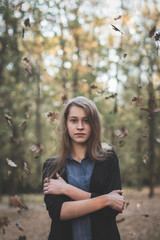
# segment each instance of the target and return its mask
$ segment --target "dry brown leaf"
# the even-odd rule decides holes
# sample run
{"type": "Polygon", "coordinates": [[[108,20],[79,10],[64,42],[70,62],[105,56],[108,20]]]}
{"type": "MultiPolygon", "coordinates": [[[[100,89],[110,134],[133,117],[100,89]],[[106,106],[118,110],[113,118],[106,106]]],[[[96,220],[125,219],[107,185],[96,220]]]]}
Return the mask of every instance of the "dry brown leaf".
{"type": "Polygon", "coordinates": [[[54,113],[50,112],[47,114],[47,118],[51,120],[52,122],[56,122],[55,121],[58,117],[58,113],[52,112],[54,113]]]}
{"type": "Polygon", "coordinates": [[[149,158],[148,155],[148,151],[145,155],[144,153],[143,160],[143,161],[146,165],[147,163],[149,158]]]}
{"type": "Polygon", "coordinates": [[[6,114],[5,113],[5,117],[9,125],[12,126],[12,117],[10,115],[6,114]]]}
{"type": "Polygon", "coordinates": [[[138,201],[136,205],[137,207],[138,210],[143,204],[141,201],[139,203],[138,201]]]}
{"type": "Polygon", "coordinates": [[[26,56],[23,60],[24,62],[24,66],[27,72],[29,72],[31,75],[32,71],[31,67],[29,63],[29,60],[26,56]]]}
{"type": "Polygon", "coordinates": [[[17,5],[13,7],[13,11],[18,9],[18,7],[22,5],[22,4],[26,2],[21,1],[23,2],[18,3],[17,5]]]}
{"type": "Polygon", "coordinates": [[[2,228],[9,225],[10,223],[10,219],[8,217],[4,216],[3,216],[1,217],[0,218],[0,228],[2,228]]]}
{"type": "Polygon", "coordinates": [[[18,221],[16,221],[15,224],[18,229],[18,230],[23,231],[24,231],[24,230],[20,224],[20,222],[18,221]]]}
{"type": "Polygon", "coordinates": [[[92,84],[89,86],[93,89],[99,88],[96,86],[98,85],[93,84],[92,84]]]}
{"type": "Polygon", "coordinates": [[[114,18],[114,20],[117,20],[122,18],[122,15],[117,16],[119,17],[114,18]]]}
{"type": "Polygon", "coordinates": [[[30,174],[30,170],[29,170],[26,162],[24,162],[24,171],[28,176],[30,174]]]}
{"type": "Polygon", "coordinates": [[[122,129],[118,129],[115,131],[115,135],[121,138],[128,136],[128,129],[124,128],[120,128],[122,129]]]}
{"type": "Polygon", "coordinates": [[[135,102],[136,106],[138,106],[142,104],[143,100],[141,97],[133,97],[132,100],[132,102],[135,102]]]}
{"type": "Polygon", "coordinates": [[[62,96],[61,99],[64,105],[65,104],[68,102],[68,98],[66,94],[62,96]]]}
{"type": "Polygon", "coordinates": [[[149,32],[149,37],[152,38],[153,37],[156,30],[156,26],[154,26],[149,32]]]}
{"type": "Polygon", "coordinates": [[[26,120],[24,121],[20,124],[19,125],[20,128],[25,126],[27,122],[26,120]]]}
{"type": "Polygon", "coordinates": [[[30,23],[30,19],[28,17],[26,20],[25,18],[24,25],[27,27],[31,27],[30,23]]]}
{"type": "Polygon", "coordinates": [[[14,208],[19,207],[17,208],[28,210],[28,207],[22,202],[20,198],[17,197],[19,196],[11,196],[10,199],[11,204],[12,202],[13,207],[16,207],[14,208]]]}
{"type": "Polygon", "coordinates": [[[44,146],[41,144],[33,144],[30,149],[30,150],[36,154],[42,152],[44,150],[44,146]]]}
{"type": "Polygon", "coordinates": [[[124,33],[122,32],[121,31],[121,30],[117,28],[117,27],[112,24],[111,25],[113,29],[114,30],[120,32],[122,34],[124,33]]]}
{"type": "Polygon", "coordinates": [[[109,95],[111,96],[106,96],[105,99],[114,98],[117,96],[117,93],[113,94],[109,95]]]}

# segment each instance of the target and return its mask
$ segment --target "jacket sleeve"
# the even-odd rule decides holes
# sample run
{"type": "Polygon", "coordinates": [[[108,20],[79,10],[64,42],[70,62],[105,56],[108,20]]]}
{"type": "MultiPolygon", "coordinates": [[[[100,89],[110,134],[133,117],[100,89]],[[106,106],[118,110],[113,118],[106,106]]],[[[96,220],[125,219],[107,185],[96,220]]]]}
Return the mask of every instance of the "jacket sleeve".
{"type": "MultiPolygon", "coordinates": [[[[110,158],[111,163],[110,164],[110,169],[108,169],[109,172],[108,183],[106,183],[104,190],[101,194],[93,193],[91,193],[91,198],[99,196],[105,194],[107,194],[113,191],[114,190],[120,190],[121,188],[121,181],[120,174],[119,163],[118,158],[115,152],[112,152],[110,158]]],[[[96,214],[101,215],[108,217],[116,217],[119,212],[109,207],[106,207],[96,212],[96,214]]]]}
{"type": "MultiPolygon", "coordinates": [[[[44,196],[44,201],[46,205],[46,208],[48,212],[50,217],[53,221],[58,222],[60,221],[60,216],[62,205],[65,202],[70,200],[71,199],[64,195],[62,195],[48,194],[44,196]]],[[[47,159],[43,166],[43,172],[46,172],[46,168],[48,167],[48,163],[50,162],[50,158],[48,161],[47,159]]],[[[43,173],[43,182],[45,177],[45,176],[43,173]]]]}

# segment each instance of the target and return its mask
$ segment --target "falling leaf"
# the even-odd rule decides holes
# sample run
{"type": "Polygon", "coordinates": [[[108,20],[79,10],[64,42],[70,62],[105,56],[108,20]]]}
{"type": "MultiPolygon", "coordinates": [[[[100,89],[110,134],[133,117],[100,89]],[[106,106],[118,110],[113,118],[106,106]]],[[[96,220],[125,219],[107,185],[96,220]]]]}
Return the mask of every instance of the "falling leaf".
{"type": "Polygon", "coordinates": [[[9,125],[12,126],[12,117],[10,115],[6,114],[5,113],[5,117],[9,125]]]}
{"type": "Polygon", "coordinates": [[[42,152],[44,150],[44,146],[41,144],[36,144],[38,145],[34,144],[33,144],[30,149],[31,151],[37,154],[38,153],[42,152]]]}
{"type": "Polygon", "coordinates": [[[24,25],[27,27],[31,27],[30,23],[30,19],[28,17],[26,20],[25,18],[24,25]]]}
{"type": "Polygon", "coordinates": [[[160,142],[160,138],[156,138],[156,140],[159,144],[160,142]]]}
{"type": "Polygon", "coordinates": [[[129,201],[125,202],[125,208],[127,208],[128,207],[130,203],[128,202],[129,201]]]}
{"type": "Polygon", "coordinates": [[[24,62],[24,66],[27,72],[29,72],[31,75],[32,71],[31,67],[29,63],[29,60],[26,56],[23,60],[24,62]]]}
{"type": "Polygon", "coordinates": [[[146,133],[141,133],[140,135],[145,138],[148,138],[150,136],[146,133]]]}
{"type": "Polygon", "coordinates": [[[126,143],[122,140],[121,139],[118,143],[119,148],[120,147],[123,147],[125,144],[126,143]]]}
{"type": "Polygon", "coordinates": [[[16,164],[11,160],[7,158],[6,160],[9,166],[13,167],[17,167],[17,164],[16,164]]]}
{"type": "Polygon", "coordinates": [[[23,1],[17,4],[17,5],[13,7],[13,11],[18,9],[18,7],[22,5],[24,2],[23,1]]]}
{"type": "Polygon", "coordinates": [[[24,171],[28,176],[30,174],[30,170],[29,170],[26,162],[24,162],[24,171]]]}
{"type": "Polygon", "coordinates": [[[128,129],[124,128],[120,128],[122,129],[118,129],[115,131],[115,135],[121,138],[124,137],[128,136],[128,129]]]}
{"type": "Polygon", "coordinates": [[[23,226],[21,226],[19,221],[16,221],[15,224],[17,228],[21,231],[24,231],[22,227],[23,226]]]}
{"type": "Polygon", "coordinates": [[[135,102],[136,106],[138,106],[142,104],[143,100],[141,97],[133,97],[132,100],[132,102],[135,102]]]}
{"type": "Polygon", "coordinates": [[[98,95],[99,94],[101,94],[105,93],[105,90],[102,90],[101,89],[97,90],[98,95]]]}
{"type": "Polygon", "coordinates": [[[20,124],[19,125],[20,128],[25,126],[27,122],[26,120],[24,121],[20,124]]]}
{"type": "Polygon", "coordinates": [[[136,207],[137,205],[137,209],[138,209],[143,205],[141,201],[139,202],[137,202],[136,207]]]}
{"type": "Polygon", "coordinates": [[[160,32],[156,32],[155,37],[155,41],[159,41],[160,39],[160,32]]]}
{"type": "Polygon", "coordinates": [[[122,15],[117,16],[119,17],[114,18],[114,20],[117,20],[122,18],[122,15]]]}
{"type": "Polygon", "coordinates": [[[113,29],[114,30],[120,32],[122,34],[124,33],[120,31],[122,30],[120,30],[115,26],[112,24],[111,25],[113,29]]]}
{"type": "Polygon", "coordinates": [[[146,165],[147,163],[149,158],[148,155],[148,151],[145,155],[144,153],[143,160],[143,161],[146,165]]]}
{"type": "Polygon", "coordinates": [[[47,114],[47,118],[51,120],[52,122],[56,122],[55,121],[58,117],[58,113],[52,112],[54,113],[50,112],[47,114]]]}
{"type": "Polygon", "coordinates": [[[105,99],[114,98],[117,96],[117,93],[113,94],[109,95],[111,96],[106,96],[105,99]]]}
{"type": "Polygon", "coordinates": [[[149,32],[149,37],[152,38],[153,37],[156,30],[156,26],[154,26],[149,32]]]}
{"type": "Polygon", "coordinates": [[[122,219],[117,219],[116,222],[119,223],[123,222],[125,219],[126,218],[120,218],[122,219]]]}
{"type": "Polygon", "coordinates": [[[155,113],[160,112],[160,108],[156,108],[153,112],[155,113]]]}
{"type": "Polygon", "coordinates": [[[89,63],[87,63],[87,65],[89,68],[93,66],[89,63]]]}
{"type": "Polygon", "coordinates": [[[160,125],[158,128],[158,132],[160,133],[160,125]]]}
{"type": "Polygon", "coordinates": [[[90,87],[93,89],[99,88],[94,84],[91,84],[90,87]]]}
{"type": "Polygon", "coordinates": [[[14,208],[19,207],[17,208],[28,210],[28,207],[22,202],[20,198],[17,197],[19,196],[11,196],[10,199],[11,204],[12,202],[13,207],[16,207],[14,208]]]}
{"type": "Polygon", "coordinates": [[[23,27],[22,34],[22,38],[24,38],[25,31],[23,27]]]}
{"type": "Polygon", "coordinates": [[[26,112],[25,115],[27,119],[30,117],[30,113],[28,112],[26,112]]]}
{"type": "Polygon", "coordinates": [[[148,112],[151,113],[151,109],[145,108],[140,108],[140,109],[148,112]]]}
{"type": "Polygon", "coordinates": [[[124,53],[123,56],[124,60],[126,58],[128,54],[126,53],[124,53]]]}
{"type": "Polygon", "coordinates": [[[81,82],[86,83],[88,81],[86,79],[82,79],[81,82]]]}
{"type": "Polygon", "coordinates": [[[65,104],[68,102],[68,98],[66,94],[62,96],[61,99],[64,105],[65,104]]]}

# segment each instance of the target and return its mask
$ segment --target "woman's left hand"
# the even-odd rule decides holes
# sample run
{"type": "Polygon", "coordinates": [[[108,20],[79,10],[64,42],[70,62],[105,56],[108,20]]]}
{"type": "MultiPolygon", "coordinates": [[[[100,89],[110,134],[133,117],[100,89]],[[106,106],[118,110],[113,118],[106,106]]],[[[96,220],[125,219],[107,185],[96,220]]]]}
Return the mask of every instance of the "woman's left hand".
{"type": "Polygon", "coordinates": [[[57,179],[52,179],[46,178],[44,179],[43,190],[44,194],[53,194],[58,195],[65,194],[66,188],[67,190],[67,185],[68,185],[62,177],[57,173],[56,174],[57,179]]]}

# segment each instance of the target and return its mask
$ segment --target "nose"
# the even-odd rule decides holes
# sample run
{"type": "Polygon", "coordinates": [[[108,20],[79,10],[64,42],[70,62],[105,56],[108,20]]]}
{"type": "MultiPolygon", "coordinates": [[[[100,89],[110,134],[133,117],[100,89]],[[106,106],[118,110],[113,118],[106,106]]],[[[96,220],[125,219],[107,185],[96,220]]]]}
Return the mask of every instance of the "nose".
{"type": "Polygon", "coordinates": [[[78,131],[79,130],[83,129],[83,125],[81,121],[79,121],[77,127],[78,131]]]}

